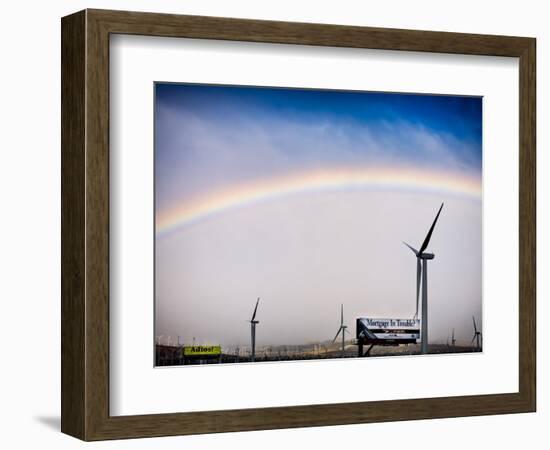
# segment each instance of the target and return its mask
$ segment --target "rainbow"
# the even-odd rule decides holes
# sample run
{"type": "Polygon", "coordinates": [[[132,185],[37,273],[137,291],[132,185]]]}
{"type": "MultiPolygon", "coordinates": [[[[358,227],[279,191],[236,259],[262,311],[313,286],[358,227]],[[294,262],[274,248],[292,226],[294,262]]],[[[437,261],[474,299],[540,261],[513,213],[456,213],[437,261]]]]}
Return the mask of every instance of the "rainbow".
{"type": "Polygon", "coordinates": [[[203,219],[235,208],[299,193],[342,191],[363,189],[388,190],[402,190],[461,195],[481,200],[481,181],[479,176],[469,176],[452,172],[430,171],[406,168],[371,168],[339,168],[320,170],[313,170],[285,175],[242,184],[221,190],[208,193],[193,199],[187,200],[180,205],[167,211],[158,212],[156,218],[156,235],[160,236],[203,219]]]}

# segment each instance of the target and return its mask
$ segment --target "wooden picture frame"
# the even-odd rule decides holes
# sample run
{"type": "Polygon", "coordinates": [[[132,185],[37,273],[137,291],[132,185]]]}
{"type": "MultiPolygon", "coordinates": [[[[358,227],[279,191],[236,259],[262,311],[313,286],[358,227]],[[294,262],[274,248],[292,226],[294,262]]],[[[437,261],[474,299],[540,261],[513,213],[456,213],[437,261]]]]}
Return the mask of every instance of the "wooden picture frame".
{"type": "Polygon", "coordinates": [[[61,427],[63,432],[84,440],[114,439],[315,426],[524,412],[536,411],[536,210],[535,39],[528,38],[344,26],[99,10],[86,10],[62,18],[62,376],[62,406],[61,427]],[[364,402],[130,416],[109,416],[109,35],[119,34],[311,45],[474,55],[519,57],[519,119],[519,169],[520,173],[519,206],[519,391],[514,393],[364,402]]]}

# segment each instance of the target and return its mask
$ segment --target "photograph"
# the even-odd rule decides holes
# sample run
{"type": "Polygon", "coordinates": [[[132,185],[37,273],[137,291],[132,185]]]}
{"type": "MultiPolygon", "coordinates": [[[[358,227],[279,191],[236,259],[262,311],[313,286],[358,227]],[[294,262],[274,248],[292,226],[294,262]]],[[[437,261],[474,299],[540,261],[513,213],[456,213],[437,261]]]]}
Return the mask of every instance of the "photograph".
{"type": "Polygon", "coordinates": [[[483,159],[482,143],[483,98],[479,96],[405,92],[384,92],[287,87],[196,84],[158,81],[154,83],[154,366],[173,366],[281,362],[351,358],[483,352],[483,204],[482,199],[483,159]]]}

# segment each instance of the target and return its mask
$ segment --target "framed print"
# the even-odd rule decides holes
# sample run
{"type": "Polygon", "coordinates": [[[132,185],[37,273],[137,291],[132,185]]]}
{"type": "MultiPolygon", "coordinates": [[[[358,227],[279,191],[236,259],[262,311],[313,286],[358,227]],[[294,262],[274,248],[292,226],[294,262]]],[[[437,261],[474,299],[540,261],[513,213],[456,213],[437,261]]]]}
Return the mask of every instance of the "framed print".
{"type": "Polygon", "coordinates": [[[62,18],[62,432],[87,440],[192,434],[536,411],[535,259],[535,39],[527,38],[97,10],[87,10],[62,18]]]}

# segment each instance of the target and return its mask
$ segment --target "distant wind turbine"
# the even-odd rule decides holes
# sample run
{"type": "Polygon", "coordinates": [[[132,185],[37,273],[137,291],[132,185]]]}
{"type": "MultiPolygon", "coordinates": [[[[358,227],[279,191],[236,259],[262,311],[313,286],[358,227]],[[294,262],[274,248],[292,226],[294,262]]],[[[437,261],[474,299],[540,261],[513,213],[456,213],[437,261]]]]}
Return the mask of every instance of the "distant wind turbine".
{"type": "Polygon", "coordinates": [[[471,343],[472,345],[476,340],[476,345],[478,350],[482,349],[481,348],[481,343],[482,335],[481,331],[478,331],[475,320],[475,318],[476,317],[472,316],[474,329],[474,334],[471,343]]]}
{"type": "Polygon", "coordinates": [[[452,332],[450,339],[448,334],[447,341],[447,347],[452,346],[450,347],[455,347],[456,340],[455,337],[455,330],[453,327],[452,332]]]}
{"type": "Polygon", "coordinates": [[[339,328],[332,342],[333,343],[335,342],[338,337],[339,334],[342,333],[342,357],[346,356],[345,355],[345,334],[346,332],[350,333],[347,331],[347,327],[348,326],[344,325],[343,308],[343,303],[341,306],[341,323],[339,328]]]}
{"type": "Polygon", "coordinates": [[[253,313],[252,317],[250,321],[251,327],[251,361],[254,362],[255,360],[255,351],[256,329],[256,325],[260,322],[255,320],[256,315],[260,298],[258,297],[253,313]]]}
{"type": "Polygon", "coordinates": [[[418,317],[419,302],[420,284],[422,284],[422,303],[421,308],[422,312],[421,329],[421,353],[425,355],[428,351],[428,303],[427,280],[427,261],[432,259],[436,256],[432,253],[424,253],[429,244],[433,231],[444,204],[442,203],[436,216],[419,250],[417,250],[405,242],[403,242],[415,255],[417,259],[417,267],[416,300],[416,312],[414,318],[418,317]]]}

